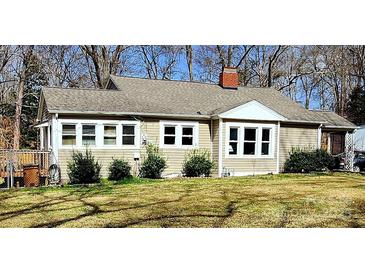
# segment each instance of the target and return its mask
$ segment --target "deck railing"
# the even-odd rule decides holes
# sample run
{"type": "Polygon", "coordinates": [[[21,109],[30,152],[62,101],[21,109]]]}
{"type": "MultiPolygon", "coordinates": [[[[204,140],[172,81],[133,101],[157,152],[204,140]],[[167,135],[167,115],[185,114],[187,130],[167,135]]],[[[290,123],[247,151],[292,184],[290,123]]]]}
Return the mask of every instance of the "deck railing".
{"type": "Polygon", "coordinates": [[[48,171],[50,160],[50,151],[33,150],[29,150],[23,149],[19,150],[7,149],[0,149],[0,177],[4,178],[8,176],[7,171],[8,173],[9,160],[13,167],[13,177],[23,177],[23,169],[24,165],[31,164],[38,165],[39,167],[40,176],[48,176],[48,171]]]}

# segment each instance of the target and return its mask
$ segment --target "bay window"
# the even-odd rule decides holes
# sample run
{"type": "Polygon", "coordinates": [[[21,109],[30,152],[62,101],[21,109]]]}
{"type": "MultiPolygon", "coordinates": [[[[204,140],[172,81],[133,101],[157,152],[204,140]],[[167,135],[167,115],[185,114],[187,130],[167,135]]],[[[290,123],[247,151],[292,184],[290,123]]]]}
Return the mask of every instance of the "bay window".
{"type": "Polygon", "coordinates": [[[252,157],[257,158],[263,157],[264,158],[269,158],[273,157],[274,149],[273,142],[274,142],[273,138],[275,130],[275,124],[244,123],[236,122],[227,122],[226,125],[226,157],[234,157],[243,158],[247,157],[252,158],[252,157]]]}

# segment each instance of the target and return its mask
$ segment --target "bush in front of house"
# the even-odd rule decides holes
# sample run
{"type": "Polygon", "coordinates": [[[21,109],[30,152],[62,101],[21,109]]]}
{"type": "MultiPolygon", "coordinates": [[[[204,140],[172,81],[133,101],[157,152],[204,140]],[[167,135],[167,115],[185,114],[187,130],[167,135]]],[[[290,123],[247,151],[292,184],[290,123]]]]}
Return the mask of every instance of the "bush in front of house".
{"type": "Polygon", "coordinates": [[[87,149],[85,153],[79,152],[73,152],[72,159],[68,162],[67,169],[68,174],[71,184],[88,184],[99,183],[101,178],[100,175],[101,166],[95,159],[90,150],[87,149]]]}
{"type": "Polygon", "coordinates": [[[147,156],[144,160],[141,166],[139,176],[143,178],[147,178],[154,179],[161,178],[162,173],[165,169],[167,167],[166,160],[161,154],[158,146],[151,144],[147,144],[146,147],[147,156]]]}
{"type": "Polygon", "coordinates": [[[334,165],[334,159],[332,155],[325,151],[320,149],[313,150],[309,150],[293,149],[290,155],[289,159],[287,159],[284,165],[284,171],[292,173],[300,173],[304,172],[306,173],[314,171],[320,171],[329,170],[333,169],[334,165]]]}
{"type": "Polygon", "coordinates": [[[118,181],[131,176],[131,167],[128,162],[122,159],[113,159],[109,166],[109,174],[108,179],[114,181],[118,181]]]}
{"type": "Polygon", "coordinates": [[[182,172],[184,176],[189,177],[199,177],[203,176],[207,177],[210,176],[212,168],[214,167],[214,163],[211,160],[209,152],[206,150],[202,150],[194,149],[187,153],[186,157],[185,155],[185,160],[183,164],[183,168],[182,172]]]}

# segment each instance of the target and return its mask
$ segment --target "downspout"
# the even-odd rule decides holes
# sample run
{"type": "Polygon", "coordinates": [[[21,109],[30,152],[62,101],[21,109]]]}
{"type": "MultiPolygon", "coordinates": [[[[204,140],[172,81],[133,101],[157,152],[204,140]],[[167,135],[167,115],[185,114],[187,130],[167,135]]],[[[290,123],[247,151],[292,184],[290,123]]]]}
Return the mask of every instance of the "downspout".
{"type": "Polygon", "coordinates": [[[277,130],[277,146],[276,151],[277,155],[276,164],[276,172],[279,173],[280,171],[280,121],[278,121],[277,130]]]}
{"type": "Polygon", "coordinates": [[[210,156],[212,162],[213,160],[213,140],[214,136],[213,131],[213,119],[211,119],[210,122],[210,134],[211,132],[210,137],[210,156]]]}
{"type": "Polygon", "coordinates": [[[321,149],[321,144],[322,128],[323,124],[320,124],[320,125],[317,130],[317,148],[320,149],[321,149]]]}
{"type": "Polygon", "coordinates": [[[219,118],[219,128],[218,145],[219,143],[218,150],[218,177],[222,177],[223,167],[223,147],[222,143],[223,131],[223,123],[222,118],[219,118]]]}

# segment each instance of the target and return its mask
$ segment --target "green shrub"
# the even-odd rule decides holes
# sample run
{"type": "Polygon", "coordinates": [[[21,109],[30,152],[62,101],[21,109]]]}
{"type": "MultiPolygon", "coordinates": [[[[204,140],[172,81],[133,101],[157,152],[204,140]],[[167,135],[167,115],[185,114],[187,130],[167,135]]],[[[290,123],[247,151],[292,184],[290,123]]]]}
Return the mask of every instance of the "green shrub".
{"type": "Polygon", "coordinates": [[[185,160],[183,164],[183,168],[182,172],[184,176],[191,177],[199,177],[203,176],[207,177],[211,175],[211,171],[214,165],[210,158],[210,153],[206,150],[199,150],[195,149],[191,151],[185,156],[185,160]]]}
{"type": "Polygon", "coordinates": [[[69,178],[71,184],[86,184],[99,183],[101,178],[100,175],[100,171],[101,167],[99,163],[94,159],[90,150],[86,150],[85,156],[82,152],[73,152],[72,156],[72,160],[68,162],[67,169],[69,178]]]}
{"type": "Polygon", "coordinates": [[[284,171],[293,173],[304,172],[306,173],[314,171],[320,171],[333,169],[334,165],[334,158],[329,154],[325,151],[320,149],[312,150],[307,150],[293,149],[288,160],[284,163],[284,171]]]}
{"type": "Polygon", "coordinates": [[[113,159],[109,167],[109,176],[108,178],[109,180],[118,181],[131,176],[130,171],[131,171],[131,167],[127,161],[120,159],[113,159]]]}
{"type": "Polygon", "coordinates": [[[147,144],[146,147],[147,157],[143,162],[140,169],[140,173],[139,176],[143,178],[150,178],[152,179],[161,178],[161,175],[167,166],[165,158],[162,156],[159,150],[158,146],[156,146],[152,144],[147,144]]]}

